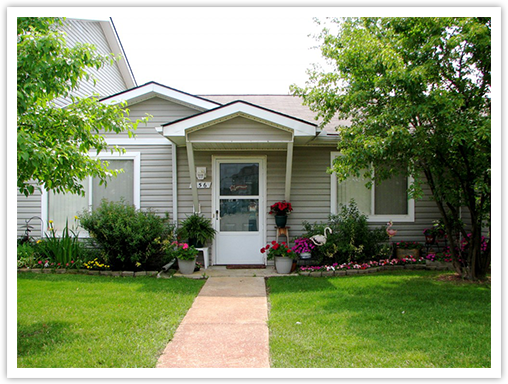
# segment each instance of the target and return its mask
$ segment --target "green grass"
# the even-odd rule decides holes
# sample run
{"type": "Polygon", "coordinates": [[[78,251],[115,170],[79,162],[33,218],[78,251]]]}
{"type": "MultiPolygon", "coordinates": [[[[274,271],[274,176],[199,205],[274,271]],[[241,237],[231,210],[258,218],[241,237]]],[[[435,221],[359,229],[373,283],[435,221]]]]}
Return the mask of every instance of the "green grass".
{"type": "Polygon", "coordinates": [[[325,368],[392,367],[418,368],[455,367],[491,367],[491,347],[490,284],[455,283],[436,280],[439,273],[424,271],[395,271],[365,275],[324,278],[301,277],[287,278],[272,278],[267,281],[271,308],[269,317],[270,345],[272,367],[325,368]]]}
{"type": "Polygon", "coordinates": [[[102,276],[18,274],[18,367],[60,368],[69,367],[93,368],[108,367],[124,368],[129,367],[154,367],[160,355],[193,302],[204,282],[190,279],[156,279],[152,277],[120,278],[102,276]]]}

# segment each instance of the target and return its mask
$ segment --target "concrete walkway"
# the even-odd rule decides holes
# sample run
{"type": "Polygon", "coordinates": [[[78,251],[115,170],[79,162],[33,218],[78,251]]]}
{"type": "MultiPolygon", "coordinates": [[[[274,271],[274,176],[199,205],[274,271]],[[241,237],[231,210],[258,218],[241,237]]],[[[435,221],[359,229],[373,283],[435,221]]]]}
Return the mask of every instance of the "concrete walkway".
{"type": "Polygon", "coordinates": [[[166,347],[157,364],[157,368],[269,368],[269,334],[267,324],[268,310],[264,277],[254,277],[251,272],[249,277],[209,277],[190,309],[178,328],[173,339],[166,347]]]}

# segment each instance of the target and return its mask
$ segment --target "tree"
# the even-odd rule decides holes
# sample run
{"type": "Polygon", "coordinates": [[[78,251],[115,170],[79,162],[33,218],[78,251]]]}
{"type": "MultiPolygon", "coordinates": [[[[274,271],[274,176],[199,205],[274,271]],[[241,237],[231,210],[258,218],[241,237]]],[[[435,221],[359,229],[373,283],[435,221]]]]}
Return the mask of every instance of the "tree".
{"type": "Polygon", "coordinates": [[[87,176],[97,177],[105,184],[108,178],[118,175],[119,170],[108,170],[108,163],[90,156],[90,151],[95,150],[97,154],[103,151],[124,152],[123,148],[108,146],[102,132],[127,132],[131,138],[138,124],[146,119],[130,122],[125,104],[117,105],[100,104],[97,94],[90,97],[76,97],[71,94],[77,90],[81,81],[95,80],[90,73],[91,67],[99,70],[106,65],[112,64],[118,58],[98,54],[94,46],[89,44],[78,44],[73,47],[67,46],[64,33],[56,28],[64,22],[59,18],[18,18],[17,27],[17,152],[18,190],[27,196],[33,193],[36,187],[57,192],[66,192],[84,194],[82,182],[87,176]],[[71,99],[70,105],[58,109],[54,101],[60,98],[71,99]]]}
{"type": "Polygon", "coordinates": [[[491,83],[491,22],[489,18],[349,18],[331,21],[336,33],[325,27],[319,37],[321,52],[332,69],[327,71],[316,66],[308,71],[309,79],[305,87],[292,86],[293,93],[302,97],[307,105],[327,124],[335,118],[350,119],[351,126],[341,126],[338,130],[339,137],[338,148],[343,155],[337,158],[332,167],[340,181],[363,174],[371,184],[401,173],[414,178],[408,194],[416,199],[422,196],[421,183],[428,183],[445,225],[455,267],[462,276],[471,279],[484,279],[490,265],[490,241],[482,246],[482,228],[490,226],[491,139],[490,135],[491,113],[490,89],[491,83]],[[469,210],[471,236],[460,220],[460,206],[469,210]],[[462,247],[455,235],[458,230],[463,239],[462,247]]]}

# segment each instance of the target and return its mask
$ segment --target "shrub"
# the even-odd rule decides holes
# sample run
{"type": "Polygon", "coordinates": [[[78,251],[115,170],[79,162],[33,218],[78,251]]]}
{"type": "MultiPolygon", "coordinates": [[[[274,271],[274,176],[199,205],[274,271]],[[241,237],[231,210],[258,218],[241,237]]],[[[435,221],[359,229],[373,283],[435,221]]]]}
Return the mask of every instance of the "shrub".
{"type": "Polygon", "coordinates": [[[305,231],[304,237],[311,237],[317,234],[323,234],[326,227],[330,227],[332,231],[327,237],[327,241],[325,245],[316,247],[313,251],[319,261],[329,263],[330,259],[339,264],[353,262],[363,262],[377,258],[384,242],[388,241],[388,236],[384,225],[378,228],[370,229],[367,222],[367,217],[359,212],[358,208],[353,199],[348,206],[341,206],[341,212],[337,215],[330,215],[329,222],[311,225],[307,222],[303,223],[305,231]]]}
{"type": "Polygon", "coordinates": [[[37,263],[38,259],[38,255],[36,245],[32,243],[27,241],[17,245],[17,268],[33,268],[37,263]]]}
{"type": "Polygon", "coordinates": [[[162,218],[151,210],[143,211],[135,209],[133,205],[127,205],[124,201],[114,202],[103,200],[98,208],[91,212],[85,211],[80,216],[81,226],[88,231],[101,250],[104,261],[114,270],[137,270],[141,269],[150,270],[162,267],[168,257],[162,248],[161,240],[172,238],[174,228],[169,222],[168,217],[162,218]]]}

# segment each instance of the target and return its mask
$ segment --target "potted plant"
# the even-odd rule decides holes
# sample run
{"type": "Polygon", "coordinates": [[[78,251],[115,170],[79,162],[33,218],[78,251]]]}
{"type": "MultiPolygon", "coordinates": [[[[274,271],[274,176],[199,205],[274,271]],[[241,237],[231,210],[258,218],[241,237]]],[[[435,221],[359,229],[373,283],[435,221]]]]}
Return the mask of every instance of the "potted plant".
{"type": "Polygon", "coordinates": [[[271,241],[273,242],[260,249],[261,253],[267,253],[267,259],[269,260],[274,259],[275,263],[275,267],[278,273],[283,274],[290,274],[293,264],[293,260],[295,259],[296,255],[292,249],[284,242],[278,243],[275,241],[271,241]]]}
{"type": "Polygon", "coordinates": [[[426,244],[432,245],[435,244],[436,238],[443,238],[445,234],[445,232],[443,226],[440,222],[441,221],[435,221],[432,227],[430,228],[426,228],[423,232],[424,235],[426,240],[426,244]]]}
{"type": "Polygon", "coordinates": [[[308,238],[304,237],[299,238],[295,239],[295,244],[291,249],[300,256],[301,259],[310,259],[311,257],[311,253],[315,246],[312,241],[308,238]]]}
{"type": "Polygon", "coordinates": [[[419,258],[420,254],[420,250],[424,247],[420,243],[416,242],[410,242],[402,241],[396,243],[397,251],[396,249],[396,254],[398,259],[402,259],[408,256],[412,256],[416,258],[419,258]]]}
{"type": "Polygon", "coordinates": [[[168,250],[172,256],[178,260],[178,266],[181,273],[185,275],[191,274],[194,272],[196,264],[196,259],[198,251],[194,246],[190,246],[186,243],[179,243],[175,241],[170,244],[168,250]]]}
{"type": "Polygon", "coordinates": [[[269,214],[274,214],[275,218],[276,226],[280,228],[284,228],[286,225],[287,219],[287,215],[293,210],[290,202],[286,202],[285,200],[283,201],[274,203],[274,204],[270,206],[270,210],[269,214]]]}
{"type": "Polygon", "coordinates": [[[211,221],[198,213],[194,213],[181,222],[180,226],[178,230],[178,236],[182,239],[187,239],[189,245],[195,246],[197,248],[202,248],[207,241],[213,239],[216,233],[215,229],[212,226],[211,221]]]}

